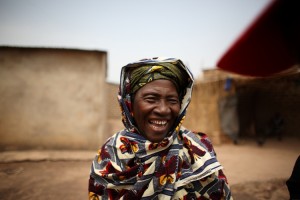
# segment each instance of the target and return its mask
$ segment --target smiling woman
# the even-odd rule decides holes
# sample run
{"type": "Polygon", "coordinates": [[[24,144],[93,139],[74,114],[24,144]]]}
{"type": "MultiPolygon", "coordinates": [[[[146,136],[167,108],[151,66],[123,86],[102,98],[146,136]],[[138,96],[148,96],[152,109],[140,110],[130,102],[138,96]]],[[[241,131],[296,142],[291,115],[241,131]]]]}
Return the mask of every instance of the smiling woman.
{"type": "Polygon", "coordinates": [[[163,140],[174,125],[180,110],[180,106],[178,94],[174,85],[171,81],[162,79],[160,80],[156,80],[149,83],[137,91],[134,99],[133,108],[133,112],[136,124],[139,131],[145,138],[152,142],[159,142],[163,140]]]}
{"type": "Polygon", "coordinates": [[[194,199],[232,199],[229,187],[221,165],[217,160],[212,144],[205,134],[192,132],[184,128],[182,124],[188,106],[190,101],[193,83],[193,77],[188,68],[178,59],[170,58],[166,59],[154,58],[131,63],[122,68],[121,73],[120,88],[118,97],[122,112],[122,119],[125,129],[110,137],[98,152],[92,164],[89,183],[89,200],[100,199],[194,199]]]}

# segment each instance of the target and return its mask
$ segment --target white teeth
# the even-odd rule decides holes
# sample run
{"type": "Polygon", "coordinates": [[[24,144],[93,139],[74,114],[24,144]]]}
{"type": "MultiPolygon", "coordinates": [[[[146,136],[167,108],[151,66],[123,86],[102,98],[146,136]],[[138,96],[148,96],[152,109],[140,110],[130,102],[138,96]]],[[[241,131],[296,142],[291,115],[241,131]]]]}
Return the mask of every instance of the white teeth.
{"type": "Polygon", "coordinates": [[[156,121],[151,121],[152,124],[163,125],[164,125],[168,122],[166,121],[162,121],[154,120],[156,121]]]}

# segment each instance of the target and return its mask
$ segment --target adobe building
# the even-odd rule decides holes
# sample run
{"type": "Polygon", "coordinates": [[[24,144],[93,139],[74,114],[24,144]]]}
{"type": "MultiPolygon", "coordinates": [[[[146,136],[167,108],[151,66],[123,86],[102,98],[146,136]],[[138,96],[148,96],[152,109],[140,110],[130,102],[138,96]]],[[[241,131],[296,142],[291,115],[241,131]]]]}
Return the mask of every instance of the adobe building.
{"type": "MultiPolygon", "coordinates": [[[[222,122],[220,114],[220,101],[228,97],[235,96],[235,87],[233,86],[228,90],[224,90],[226,79],[229,74],[221,71],[213,69],[213,70],[203,70],[203,76],[196,79],[193,90],[191,102],[187,111],[186,119],[184,120],[183,125],[189,129],[198,132],[203,132],[207,134],[214,144],[219,144],[223,143],[230,142],[230,138],[224,132],[222,128],[222,122]]],[[[237,121],[232,125],[237,127],[237,121]]]]}
{"type": "Polygon", "coordinates": [[[107,53],[103,51],[67,49],[49,48],[31,48],[9,47],[0,47],[0,139],[0,150],[31,149],[98,149],[100,142],[106,139],[109,135],[106,130],[107,118],[106,80],[107,64],[107,53]]]}
{"type": "Polygon", "coordinates": [[[119,88],[119,84],[111,83],[107,83],[107,100],[108,105],[107,118],[108,122],[107,123],[107,127],[106,129],[108,134],[112,135],[113,134],[125,128],[122,122],[121,111],[120,105],[119,105],[117,97],[119,88]]]}
{"type": "Polygon", "coordinates": [[[257,78],[240,76],[216,69],[204,71],[203,77],[198,79],[195,84],[191,104],[187,112],[187,117],[183,124],[190,129],[207,133],[212,140],[214,144],[219,144],[233,141],[233,132],[238,138],[250,138],[257,141],[266,140],[271,137],[277,137],[270,132],[272,120],[278,114],[282,120],[281,140],[287,137],[300,137],[298,130],[300,118],[300,77],[299,68],[297,67],[283,73],[267,78],[257,78]]]}
{"type": "MultiPolygon", "coordinates": [[[[107,55],[106,51],[49,48],[0,47],[0,150],[45,149],[73,149],[94,150],[104,143],[108,137],[123,128],[120,107],[117,100],[118,84],[106,83],[107,63],[107,55]]],[[[300,118],[300,73],[296,71],[269,78],[251,78],[239,76],[215,69],[213,70],[205,70],[202,78],[196,79],[191,103],[187,112],[183,125],[189,129],[206,133],[215,145],[232,141],[234,137],[250,137],[254,138],[263,137],[267,130],[270,119],[278,112],[284,120],[283,137],[299,137],[298,128],[298,122],[300,118]]]]}
{"type": "Polygon", "coordinates": [[[298,133],[300,117],[300,77],[299,68],[297,67],[283,73],[267,78],[245,79],[236,79],[236,90],[238,101],[238,112],[240,128],[240,135],[243,136],[251,135],[251,134],[259,139],[267,134],[273,119],[277,116],[282,119],[282,140],[286,137],[294,137],[299,138],[300,134],[298,133]]]}

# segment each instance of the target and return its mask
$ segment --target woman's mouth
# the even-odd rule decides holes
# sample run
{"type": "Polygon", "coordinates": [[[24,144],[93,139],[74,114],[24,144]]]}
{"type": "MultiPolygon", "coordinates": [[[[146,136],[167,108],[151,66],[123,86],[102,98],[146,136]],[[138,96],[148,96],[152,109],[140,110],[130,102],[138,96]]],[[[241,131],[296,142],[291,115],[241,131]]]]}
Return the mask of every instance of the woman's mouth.
{"type": "Polygon", "coordinates": [[[163,126],[167,124],[167,120],[152,120],[151,119],[150,124],[161,125],[163,126]]]}
{"type": "Polygon", "coordinates": [[[154,126],[162,127],[166,126],[167,122],[166,120],[153,120],[149,121],[150,124],[154,126]]]}

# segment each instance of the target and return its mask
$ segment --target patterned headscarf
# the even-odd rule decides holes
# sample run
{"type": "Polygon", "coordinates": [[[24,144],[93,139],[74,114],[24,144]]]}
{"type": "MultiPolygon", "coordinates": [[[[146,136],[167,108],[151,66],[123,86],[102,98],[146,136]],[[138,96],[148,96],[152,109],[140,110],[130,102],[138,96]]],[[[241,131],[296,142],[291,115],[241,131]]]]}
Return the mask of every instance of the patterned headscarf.
{"type": "Polygon", "coordinates": [[[170,80],[175,86],[178,93],[181,98],[184,94],[185,88],[187,87],[188,81],[188,75],[185,71],[174,64],[172,63],[158,63],[159,65],[145,63],[145,65],[143,66],[137,67],[133,69],[130,73],[130,77],[129,77],[131,85],[131,93],[137,93],[135,92],[148,83],[152,81],[161,79],[170,80]]]}
{"type": "Polygon", "coordinates": [[[120,199],[127,200],[140,199],[144,200],[161,199],[167,200],[172,199],[180,200],[197,199],[223,199],[230,200],[231,196],[225,175],[223,174],[222,167],[216,158],[216,155],[210,141],[204,133],[194,133],[180,126],[191,97],[191,90],[193,83],[193,78],[190,72],[180,60],[176,59],[164,59],[156,58],[154,59],[149,59],[129,64],[122,68],[120,87],[120,91],[118,97],[122,109],[123,121],[126,128],[110,137],[96,155],[91,168],[89,183],[89,196],[90,200],[111,200],[120,199]],[[180,73],[167,72],[168,76],[159,74],[159,79],[171,76],[180,79],[176,84],[180,93],[184,93],[181,103],[181,109],[175,126],[167,136],[159,143],[153,143],[137,133],[134,124],[134,120],[131,114],[131,95],[143,86],[144,81],[149,82],[147,78],[143,75],[130,76],[135,73],[142,74],[156,66],[165,66],[170,63],[172,69],[180,73]],[[146,71],[142,70],[134,70],[141,67],[146,67],[146,71]]]}
{"type": "Polygon", "coordinates": [[[118,97],[122,112],[122,120],[124,124],[127,129],[133,132],[138,132],[134,120],[132,116],[132,106],[133,96],[137,91],[139,89],[148,83],[152,81],[160,79],[164,79],[169,80],[173,82],[178,92],[181,104],[181,109],[174,128],[177,127],[178,130],[186,113],[187,107],[191,101],[192,88],[194,80],[192,74],[189,70],[183,63],[181,60],[173,58],[168,58],[166,59],[157,57],[150,59],[144,59],[134,63],[130,63],[122,68],[121,73],[119,94],[118,97]]]}

